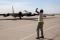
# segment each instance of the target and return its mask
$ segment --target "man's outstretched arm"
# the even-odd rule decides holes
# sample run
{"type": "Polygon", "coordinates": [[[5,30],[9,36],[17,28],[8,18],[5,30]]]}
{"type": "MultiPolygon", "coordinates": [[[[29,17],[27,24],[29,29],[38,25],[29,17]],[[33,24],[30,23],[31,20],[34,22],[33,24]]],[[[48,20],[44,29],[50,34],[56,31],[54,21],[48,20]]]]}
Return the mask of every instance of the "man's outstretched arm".
{"type": "Polygon", "coordinates": [[[35,12],[39,13],[37,10],[39,9],[37,7],[35,12]]]}

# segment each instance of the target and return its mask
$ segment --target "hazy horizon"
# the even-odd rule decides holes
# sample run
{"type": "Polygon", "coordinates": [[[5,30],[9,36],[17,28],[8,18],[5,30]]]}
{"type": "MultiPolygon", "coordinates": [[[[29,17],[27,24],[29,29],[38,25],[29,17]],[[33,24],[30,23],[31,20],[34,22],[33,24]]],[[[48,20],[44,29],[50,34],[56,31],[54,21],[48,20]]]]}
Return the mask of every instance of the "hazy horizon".
{"type": "Polygon", "coordinates": [[[60,13],[60,0],[0,0],[0,13],[5,13],[12,12],[12,4],[14,7],[14,11],[17,12],[27,10],[33,12],[35,12],[35,9],[38,8],[40,9],[38,10],[43,9],[44,11],[44,13],[60,13]]]}

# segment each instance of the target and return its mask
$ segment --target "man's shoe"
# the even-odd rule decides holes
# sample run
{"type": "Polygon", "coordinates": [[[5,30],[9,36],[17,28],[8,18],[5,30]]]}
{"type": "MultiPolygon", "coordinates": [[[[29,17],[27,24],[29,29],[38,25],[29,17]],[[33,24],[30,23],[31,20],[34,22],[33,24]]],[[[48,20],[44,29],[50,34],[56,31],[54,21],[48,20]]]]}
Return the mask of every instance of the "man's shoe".
{"type": "Polygon", "coordinates": [[[42,38],[44,38],[44,36],[39,37],[42,38]]]}
{"type": "Polygon", "coordinates": [[[39,37],[35,38],[37,39],[41,38],[39,37]]]}

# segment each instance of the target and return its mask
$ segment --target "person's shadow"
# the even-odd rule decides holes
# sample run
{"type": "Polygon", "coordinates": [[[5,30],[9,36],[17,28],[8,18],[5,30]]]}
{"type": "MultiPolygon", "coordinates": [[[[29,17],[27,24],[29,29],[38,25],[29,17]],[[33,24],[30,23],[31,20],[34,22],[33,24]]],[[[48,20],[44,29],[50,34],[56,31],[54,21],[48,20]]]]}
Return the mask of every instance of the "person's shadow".
{"type": "Polygon", "coordinates": [[[39,40],[54,40],[50,38],[39,38],[41,39],[36,39],[39,40]]]}

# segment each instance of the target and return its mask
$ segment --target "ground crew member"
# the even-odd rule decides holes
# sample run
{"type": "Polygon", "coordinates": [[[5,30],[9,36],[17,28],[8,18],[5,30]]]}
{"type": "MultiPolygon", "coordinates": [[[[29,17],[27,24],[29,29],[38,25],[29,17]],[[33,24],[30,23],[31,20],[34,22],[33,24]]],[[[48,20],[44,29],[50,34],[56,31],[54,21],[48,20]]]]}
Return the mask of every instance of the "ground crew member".
{"type": "Polygon", "coordinates": [[[37,32],[37,38],[35,39],[44,38],[43,31],[43,22],[44,24],[43,19],[43,9],[41,9],[39,13],[38,10],[37,12],[38,8],[36,8],[36,12],[39,14],[38,21],[37,32]],[[41,37],[39,37],[39,29],[41,32],[41,37]]]}

